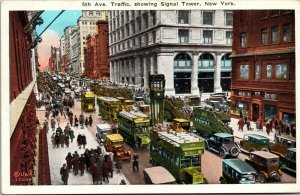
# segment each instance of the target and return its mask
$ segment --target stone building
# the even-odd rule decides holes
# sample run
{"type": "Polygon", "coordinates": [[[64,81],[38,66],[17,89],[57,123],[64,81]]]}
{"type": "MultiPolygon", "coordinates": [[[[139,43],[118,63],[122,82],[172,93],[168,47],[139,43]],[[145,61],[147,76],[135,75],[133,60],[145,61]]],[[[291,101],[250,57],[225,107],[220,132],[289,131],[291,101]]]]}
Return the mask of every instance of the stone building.
{"type": "Polygon", "coordinates": [[[231,112],[233,117],[238,117],[240,111],[246,116],[255,121],[260,118],[263,121],[278,119],[285,123],[291,124],[295,123],[295,114],[296,110],[295,99],[295,13],[291,10],[256,10],[244,11],[234,11],[233,41],[232,60],[232,88],[231,93],[232,97],[231,112]]]}
{"type": "Polygon", "coordinates": [[[32,74],[37,70],[33,70],[33,61],[35,58],[32,52],[33,46],[33,30],[36,18],[28,17],[28,12],[24,11],[9,11],[9,18],[9,71],[10,81],[9,85],[10,105],[9,104],[10,112],[10,135],[10,184],[13,185],[47,185],[51,184],[50,177],[48,153],[48,146],[47,142],[46,131],[38,131],[35,120],[36,116],[36,100],[34,90],[36,79],[32,74]]]}
{"type": "Polygon", "coordinates": [[[228,56],[231,54],[232,26],[232,11],[216,10],[162,10],[158,11],[140,10],[117,10],[109,12],[109,35],[110,69],[110,80],[118,83],[122,83],[134,86],[140,88],[148,89],[149,75],[157,73],[165,75],[166,81],[166,95],[175,95],[186,94],[199,95],[199,91],[206,92],[230,91],[231,67],[231,63],[228,56]]]}

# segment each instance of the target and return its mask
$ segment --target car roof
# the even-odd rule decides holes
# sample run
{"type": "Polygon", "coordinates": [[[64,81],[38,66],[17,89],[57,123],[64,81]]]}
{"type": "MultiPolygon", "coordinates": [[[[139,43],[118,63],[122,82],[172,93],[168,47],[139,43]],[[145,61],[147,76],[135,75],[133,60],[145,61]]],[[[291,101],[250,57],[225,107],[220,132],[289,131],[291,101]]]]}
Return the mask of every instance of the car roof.
{"type": "Polygon", "coordinates": [[[245,136],[247,136],[260,140],[265,139],[269,139],[266,137],[261,135],[255,134],[245,134],[245,136]]]}
{"type": "Polygon", "coordinates": [[[173,121],[182,122],[189,122],[189,120],[181,118],[174,118],[173,121]]]}
{"type": "Polygon", "coordinates": [[[159,184],[175,182],[176,180],[172,174],[165,168],[161,166],[157,166],[155,167],[145,168],[144,170],[144,174],[146,173],[151,179],[152,183],[155,184],[159,184]]]}
{"type": "Polygon", "coordinates": [[[237,171],[242,174],[249,173],[256,173],[255,169],[246,162],[239,159],[226,159],[222,161],[224,162],[223,163],[227,164],[228,165],[237,171]]]}
{"type": "Polygon", "coordinates": [[[102,124],[98,124],[97,127],[102,130],[111,129],[111,125],[106,123],[102,124]]]}
{"type": "Polygon", "coordinates": [[[280,135],[276,134],[276,137],[290,140],[295,141],[296,141],[296,137],[294,137],[287,135],[284,134],[280,135]]]}
{"type": "Polygon", "coordinates": [[[296,153],[296,148],[288,148],[288,151],[292,151],[296,153]]]}
{"type": "Polygon", "coordinates": [[[213,135],[224,138],[230,137],[232,137],[234,136],[228,133],[216,133],[213,135]]]}
{"type": "Polygon", "coordinates": [[[268,159],[277,158],[278,158],[280,157],[272,153],[265,151],[253,151],[255,152],[251,152],[250,154],[254,154],[261,157],[268,159]]]}
{"type": "Polygon", "coordinates": [[[107,138],[113,141],[123,141],[123,137],[119,134],[110,134],[105,136],[107,137],[107,138]]]}

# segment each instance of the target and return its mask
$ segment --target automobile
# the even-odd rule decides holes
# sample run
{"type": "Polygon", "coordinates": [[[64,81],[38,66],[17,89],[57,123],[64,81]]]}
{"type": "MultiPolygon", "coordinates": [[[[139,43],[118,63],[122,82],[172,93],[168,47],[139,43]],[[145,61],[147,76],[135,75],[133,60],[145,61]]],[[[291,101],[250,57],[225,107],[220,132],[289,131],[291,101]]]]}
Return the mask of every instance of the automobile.
{"type": "Polygon", "coordinates": [[[125,149],[124,145],[124,141],[123,137],[119,134],[118,133],[116,134],[110,134],[106,135],[106,139],[104,145],[105,148],[107,152],[112,152],[114,155],[115,157],[118,153],[121,156],[123,160],[130,160],[131,158],[131,151],[126,149],[125,149]]]}
{"type": "Polygon", "coordinates": [[[221,158],[232,157],[237,158],[240,152],[240,150],[239,149],[234,142],[234,136],[228,133],[215,133],[210,138],[206,139],[206,143],[207,149],[215,152],[218,153],[221,158]]]}
{"type": "Polygon", "coordinates": [[[253,151],[255,152],[250,152],[249,159],[245,159],[245,161],[253,167],[257,172],[257,178],[256,178],[260,183],[264,183],[268,181],[269,180],[281,181],[282,172],[279,167],[280,161],[278,156],[272,153],[264,151],[253,151]]]}
{"type": "Polygon", "coordinates": [[[278,155],[282,158],[285,158],[288,152],[288,149],[291,148],[295,148],[296,146],[296,139],[297,138],[286,135],[281,135],[275,134],[274,140],[275,142],[274,144],[270,144],[269,150],[273,153],[278,155]]]}
{"type": "Polygon", "coordinates": [[[96,137],[98,142],[100,143],[104,143],[106,139],[106,135],[111,134],[112,134],[112,129],[110,124],[104,123],[102,124],[98,124],[96,127],[96,137]]]}
{"type": "Polygon", "coordinates": [[[153,167],[146,168],[143,170],[144,180],[145,184],[176,184],[176,180],[174,176],[165,168],[161,166],[157,166],[153,167]]]}
{"type": "Polygon", "coordinates": [[[296,148],[289,148],[288,150],[287,148],[287,153],[285,157],[280,159],[280,165],[281,169],[285,170],[286,171],[290,172],[294,174],[296,174],[296,148]]]}
{"type": "Polygon", "coordinates": [[[237,144],[242,152],[249,153],[249,152],[258,151],[269,151],[269,140],[267,137],[256,134],[245,134],[242,140],[238,143],[237,144]]]}
{"type": "Polygon", "coordinates": [[[219,180],[221,184],[255,184],[256,172],[256,170],[246,162],[239,159],[224,159],[222,163],[222,175],[219,180]]]}

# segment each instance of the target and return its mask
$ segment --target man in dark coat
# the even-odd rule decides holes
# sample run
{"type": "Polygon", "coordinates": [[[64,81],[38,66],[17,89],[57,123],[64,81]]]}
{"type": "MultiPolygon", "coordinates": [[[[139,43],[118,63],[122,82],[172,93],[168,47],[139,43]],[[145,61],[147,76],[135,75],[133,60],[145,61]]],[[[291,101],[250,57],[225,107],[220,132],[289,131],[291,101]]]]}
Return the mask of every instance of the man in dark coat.
{"type": "Polygon", "coordinates": [[[69,152],[65,159],[67,164],[68,170],[69,168],[69,173],[72,168],[72,162],[73,156],[72,158],[71,152],[69,152]]]}
{"type": "Polygon", "coordinates": [[[78,123],[78,120],[76,116],[76,114],[74,118],[75,124],[74,125],[77,129],[79,125],[78,123]]]}
{"type": "Polygon", "coordinates": [[[78,134],[77,141],[79,148],[80,149],[81,149],[82,141],[82,135],[80,134],[78,134]]]}
{"type": "Polygon", "coordinates": [[[89,124],[91,128],[93,122],[92,115],[90,115],[89,118],[89,124]]]}
{"type": "Polygon", "coordinates": [[[86,148],[84,154],[86,166],[86,171],[89,171],[90,163],[90,156],[88,148],[87,150],[86,148]]]}
{"type": "Polygon", "coordinates": [[[99,175],[99,166],[98,168],[97,163],[94,163],[92,164],[90,170],[91,168],[91,172],[93,180],[93,184],[98,184],[99,178],[100,180],[99,175]]]}
{"type": "Polygon", "coordinates": [[[133,156],[133,171],[139,171],[139,157],[137,153],[136,152],[133,156]]]}
{"type": "Polygon", "coordinates": [[[60,171],[62,182],[63,180],[65,186],[66,185],[68,184],[69,173],[69,169],[68,171],[66,164],[63,164],[63,167],[61,167],[60,171]]]}
{"type": "Polygon", "coordinates": [[[81,137],[82,141],[83,148],[85,148],[86,144],[87,144],[86,137],[83,133],[82,135],[82,139],[81,137]]]}
{"type": "Polygon", "coordinates": [[[74,137],[75,139],[74,133],[75,132],[71,129],[70,128],[69,134],[71,141],[72,144],[74,137]]]}
{"type": "Polygon", "coordinates": [[[81,177],[84,173],[85,165],[85,158],[83,154],[82,153],[78,160],[79,168],[79,169],[81,172],[81,177]]]}
{"type": "Polygon", "coordinates": [[[73,125],[73,115],[71,113],[69,116],[69,120],[72,127],[73,125]]]}
{"type": "Polygon", "coordinates": [[[65,134],[65,144],[68,149],[69,146],[69,138],[70,140],[69,134],[65,134]]]}
{"type": "Polygon", "coordinates": [[[58,126],[56,130],[56,133],[62,134],[63,132],[60,126],[58,126]]]}
{"type": "Polygon", "coordinates": [[[78,174],[79,164],[78,159],[80,158],[75,154],[73,154],[73,158],[72,161],[74,174],[77,175],[78,174]]]}
{"type": "Polygon", "coordinates": [[[82,114],[80,114],[79,118],[79,122],[81,126],[82,128],[84,124],[84,115],[82,114]]]}
{"type": "Polygon", "coordinates": [[[60,141],[59,143],[60,139],[60,134],[58,133],[56,133],[55,138],[55,145],[58,149],[59,147],[59,145],[60,141]]]}
{"type": "Polygon", "coordinates": [[[59,141],[62,148],[64,147],[65,139],[65,134],[63,133],[61,134],[60,135],[59,141]]]}

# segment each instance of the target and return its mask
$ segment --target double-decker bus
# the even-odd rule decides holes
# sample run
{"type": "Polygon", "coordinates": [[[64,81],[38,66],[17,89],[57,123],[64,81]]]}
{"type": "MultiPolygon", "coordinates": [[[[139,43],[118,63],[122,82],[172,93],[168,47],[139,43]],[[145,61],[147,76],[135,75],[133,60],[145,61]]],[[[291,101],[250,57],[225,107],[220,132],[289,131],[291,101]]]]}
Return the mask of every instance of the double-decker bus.
{"type": "Polygon", "coordinates": [[[92,92],[88,92],[82,95],[81,106],[82,110],[89,112],[91,112],[95,110],[95,94],[92,92]]]}
{"type": "Polygon", "coordinates": [[[150,146],[150,152],[151,162],[155,165],[160,165],[164,167],[176,178],[178,183],[195,184],[199,184],[206,183],[203,173],[201,173],[201,156],[204,152],[204,140],[196,134],[185,132],[167,131],[163,131],[153,130],[150,134],[151,143],[150,146]]]}
{"type": "Polygon", "coordinates": [[[118,99],[111,97],[103,96],[101,96],[97,98],[97,102],[99,110],[99,114],[103,119],[111,121],[117,121],[118,117],[119,108],[120,104],[120,102],[118,99]]]}
{"type": "Polygon", "coordinates": [[[128,144],[134,147],[138,146],[139,147],[146,147],[148,146],[150,142],[149,133],[150,121],[150,117],[147,115],[139,111],[132,110],[131,112],[123,111],[119,112],[118,119],[118,123],[119,133],[124,137],[128,144]]]}

